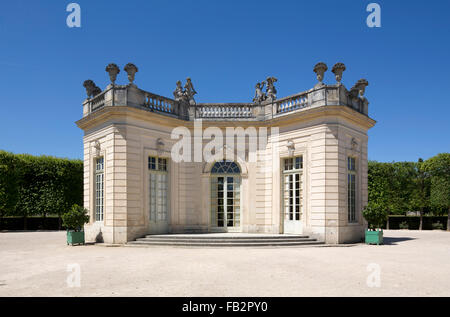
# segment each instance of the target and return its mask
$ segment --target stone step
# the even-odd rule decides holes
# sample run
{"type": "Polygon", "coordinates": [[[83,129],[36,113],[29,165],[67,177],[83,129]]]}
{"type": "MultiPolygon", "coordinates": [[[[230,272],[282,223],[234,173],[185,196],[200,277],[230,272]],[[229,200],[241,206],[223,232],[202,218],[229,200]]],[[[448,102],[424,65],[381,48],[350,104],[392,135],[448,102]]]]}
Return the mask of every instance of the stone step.
{"type": "Polygon", "coordinates": [[[191,234],[193,235],[185,234],[180,235],[176,234],[161,234],[157,235],[146,235],[145,238],[140,239],[162,239],[177,240],[182,239],[189,240],[196,239],[220,240],[224,239],[229,240],[251,240],[258,239],[256,240],[265,239],[279,240],[294,239],[307,239],[310,237],[306,235],[249,235],[245,236],[237,235],[236,236],[230,235],[223,235],[203,234],[191,234]]]}
{"type": "Polygon", "coordinates": [[[306,238],[286,238],[282,239],[264,238],[213,238],[215,239],[207,238],[177,238],[175,239],[155,237],[148,237],[144,238],[139,238],[135,240],[143,242],[147,241],[152,242],[173,242],[196,243],[256,243],[271,243],[294,242],[298,242],[317,241],[316,239],[310,238],[304,237],[306,238]]]}
{"type": "Polygon", "coordinates": [[[212,242],[207,242],[203,241],[199,242],[190,241],[186,242],[180,241],[147,241],[136,241],[128,242],[127,246],[174,246],[205,247],[252,247],[275,246],[281,247],[288,246],[297,246],[318,245],[322,245],[325,243],[314,240],[310,241],[293,241],[295,242],[287,241],[265,242],[266,241],[254,242],[250,242],[248,241],[240,243],[231,242],[220,242],[216,241],[212,242]]]}

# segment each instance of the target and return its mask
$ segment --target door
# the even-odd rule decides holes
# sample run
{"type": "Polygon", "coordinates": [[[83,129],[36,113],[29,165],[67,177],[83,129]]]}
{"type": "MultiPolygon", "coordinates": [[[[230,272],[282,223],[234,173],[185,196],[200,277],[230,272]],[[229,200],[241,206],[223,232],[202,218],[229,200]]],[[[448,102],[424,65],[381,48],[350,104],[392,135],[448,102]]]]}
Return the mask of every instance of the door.
{"type": "Polygon", "coordinates": [[[168,233],[169,227],[168,203],[169,199],[168,191],[169,187],[168,181],[167,160],[163,158],[149,157],[149,198],[150,212],[149,216],[150,228],[150,233],[155,234],[168,233]]]}
{"type": "Polygon", "coordinates": [[[291,234],[301,234],[302,232],[302,180],[302,168],[303,166],[302,157],[297,157],[295,158],[285,159],[283,175],[283,199],[282,201],[283,205],[284,233],[291,234]]]}
{"type": "Polygon", "coordinates": [[[241,231],[241,195],[241,183],[240,170],[234,162],[225,161],[221,162],[217,162],[212,169],[211,182],[211,226],[213,231],[237,232],[241,231]]]}

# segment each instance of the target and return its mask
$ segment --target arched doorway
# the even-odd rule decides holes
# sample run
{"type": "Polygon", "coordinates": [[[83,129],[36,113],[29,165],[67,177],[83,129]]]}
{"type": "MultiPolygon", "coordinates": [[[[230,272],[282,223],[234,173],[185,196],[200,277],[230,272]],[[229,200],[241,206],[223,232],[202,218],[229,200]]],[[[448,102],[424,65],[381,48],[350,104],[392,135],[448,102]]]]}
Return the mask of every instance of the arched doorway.
{"type": "Polygon", "coordinates": [[[237,163],[232,161],[224,160],[215,163],[211,169],[211,226],[213,230],[236,232],[241,231],[241,170],[237,163]]]}

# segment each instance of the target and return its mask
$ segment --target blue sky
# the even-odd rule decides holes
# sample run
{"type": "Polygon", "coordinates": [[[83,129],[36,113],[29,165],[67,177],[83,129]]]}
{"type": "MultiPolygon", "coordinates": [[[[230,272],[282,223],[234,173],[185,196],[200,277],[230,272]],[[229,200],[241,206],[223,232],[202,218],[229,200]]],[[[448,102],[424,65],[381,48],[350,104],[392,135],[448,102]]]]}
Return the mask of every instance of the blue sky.
{"type": "MultiPolygon", "coordinates": [[[[18,153],[42,154],[73,158],[82,158],[82,131],[73,123],[82,116],[81,104],[85,97],[83,80],[92,79],[103,89],[108,83],[108,76],[104,69],[111,61],[122,67],[130,61],[139,67],[135,83],[144,90],[171,97],[177,81],[190,76],[198,93],[197,102],[250,102],[254,92],[254,84],[270,75],[278,78],[277,88],[279,97],[310,89],[316,82],[312,67],[319,61],[327,63],[330,69],[335,62],[343,62],[348,66],[342,81],[349,89],[359,78],[366,78],[370,84],[366,91],[370,114],[378,123],[369,133],[369,159],[383,161],[397,161],[426,159],[440,152],[450,152],[450,25],[448,21],[450,2],[445,0],[413,1],[369,1],[351,0],[265,1],[259,0],[129,1],[76,1],[81,7],[81,28],[67,28],[66,23],[66,6],[72,1],[2,1],[0,11],[0,149],[18,153]],[[368,28],[366,24],[366,7],[371,2],[381,4],[382,28],[368,28]]],[[[123,70],[118,76],[118,83],[126,84],[126,74],[123,70]]],[[[324,82],[334,83],[333,74],[328,70],[324,82]]]]}

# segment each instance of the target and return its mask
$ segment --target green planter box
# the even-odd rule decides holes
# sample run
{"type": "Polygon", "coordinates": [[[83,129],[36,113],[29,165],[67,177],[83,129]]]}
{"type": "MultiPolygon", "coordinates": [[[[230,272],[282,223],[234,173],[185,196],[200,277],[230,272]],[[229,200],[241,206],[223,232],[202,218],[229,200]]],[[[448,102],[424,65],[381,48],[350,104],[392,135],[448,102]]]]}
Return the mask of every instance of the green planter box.
{"type": "Polygon", "coordinates": [[[85,238],[84,231],[77,231],[79,232],[73,231],[67,231],[67,242],[68,246],[70,243],[71,245],[78,244],[85,244],[85,238]]]}
{"type": "Polygon", "coordinates": [[[366,230],[365,235],[365,243],[368,244],[376,244],[378,245],[383,244],[383,230],[381,229],[377,230],[366,230]]]}

